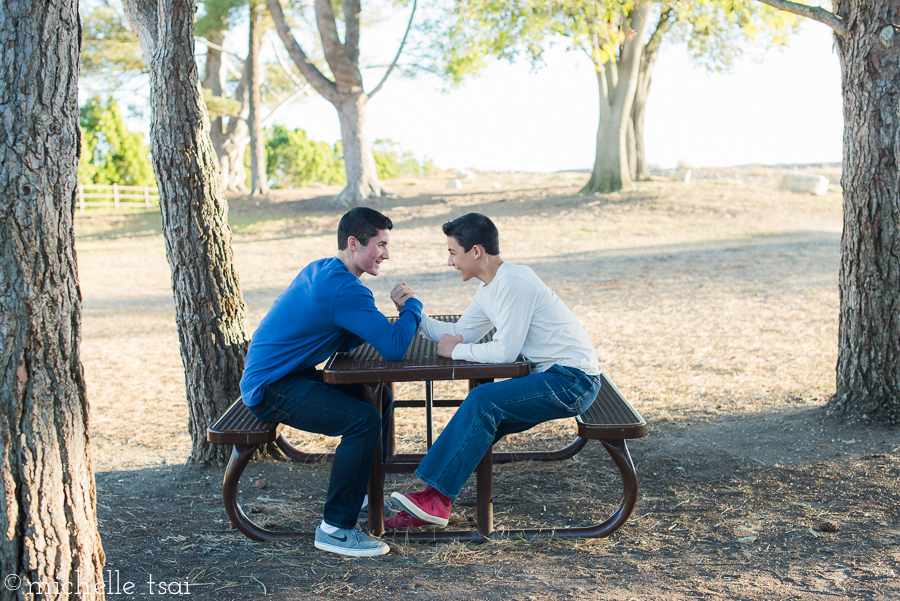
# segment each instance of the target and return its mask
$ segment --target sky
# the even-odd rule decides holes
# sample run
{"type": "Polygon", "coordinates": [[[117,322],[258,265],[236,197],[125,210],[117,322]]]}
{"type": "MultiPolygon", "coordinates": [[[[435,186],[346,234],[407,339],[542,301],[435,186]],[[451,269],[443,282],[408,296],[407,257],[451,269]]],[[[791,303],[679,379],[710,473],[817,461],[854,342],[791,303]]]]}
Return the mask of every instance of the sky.
{"type": "MultiPolygon", "coordinates": [[[[738,61],[729,73],[711,73],[691,60],[683,45],[671,44],[662,47],[654,74],[644,123],[647,161],[664,168],[675,167],[680,161],[698,167],[750,164],[841,162],[842,114],[839,61],[833,50],[831,30],[821,23],[806,21],[786,49],[755,53],[738,61]]],[[[567,51],[562,44],[548,52],[545,66],[534,72],[529,65],[494,61],[480,76],[445,94],[437,78],[409,79],[393,75],[368,105],[367,130],[371,139],[389,138],[420,156],[431,158],[440,168],[469,168],[484,170],[552,171],[589,168],[593,165],[598,118],[598,89],[592,63],[582,51],[567,51]]],[[[276,117],[282,124],[304,128],[312,139],[333,140],[340,136],[337,113],[327,101],[318,97],[307,99],[276,117]]],[[[387,48],[386,63],[401,36],[409,12],[402,11],[378,32],[379,46],[387,48]]],[[[372,89],[382,77],[383,70],[365,72],[365,89],[372,89]]]]}
{"type": "MultiPolygon", "coordinates": [[[[682,44],[670,43],[662,47],[654,74],[645,119],[647,161],[652,165],[670,169],[681,162],[698,167],[752,164],[841,162],[842,126],[840,71],[829,27],[807,19],[785,49],[753,52],[738,60],[728,73],[711,73],[691,60],[682,44]]],[[[589,168],[593,165],[598,115],[598,90],[592,64],[582,51],[567,51],[561,43],[545,54],[545,66],[535,71],[526,63],[490,62],[485,72],[447,93],[442,82],[432,76],[408,80],[396,71],[368,104],[366,130],[371,140],[389,138],[423,159],[432,159],[439,168],[470,168],[479,170],[552,171],[589,168]]],[[[341,137],[336,109],[316,94],[277,110],[272,122],[304,129],[310,138],[332,143],[341,137]]],[[[405,29],[409,11],[404,7],[389,19],[362,33],[362,55],[369,64],[388,64],[405,29]]],[[[364,70],[364,87],[370,91],[383,76],[384,69],[364,70]]],[[[246,55],[246,29],[234,31],[235,53],[246,55]]]]}

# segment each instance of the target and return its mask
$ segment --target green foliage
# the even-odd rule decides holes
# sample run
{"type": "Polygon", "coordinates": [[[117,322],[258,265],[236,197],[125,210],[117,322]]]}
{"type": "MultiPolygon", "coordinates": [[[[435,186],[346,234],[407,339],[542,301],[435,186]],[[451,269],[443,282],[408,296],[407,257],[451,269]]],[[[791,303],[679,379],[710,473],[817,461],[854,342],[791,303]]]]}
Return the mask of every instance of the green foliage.
{"type": "Polygon", "coordinates": [[[675,40],[685,43],[694,59],[711,71],[727,70],[746,49],[752,47],[781,47],[786,45],[791,34],[795,32],[801,20],[799,16],[779,10],[755,0],[667,0],[661,3],[661,11],[670,11],[673,21],[672,33],[675,40]]]}
{"type": "Polygon", "coordinates": [[[373,145],[373,153],[377,168],[378,177],[382,180],[394,179],[400,177],[415,176],[430,173],[438,169],[430,159],[421,164],[412,152],[403,150],[397,143],[389,139],[377,139],[373,145]]]}
{"type": "MultiPolygon", "coordinates": [[[[425,22],[421,27],[432,39],[428,55],[433,64],[429,67],[455,86],[484,69],[488,56],[513,61],[523,56],[536,67],[542,66],[542,53],[550,44],[567,37],[571,49],[580,49],[586,52],[598,68],[610,61],[617,60],[622,43],[630,31],[624,17],[633,7],[635,0],[450,0],[442,14],[425,22]]],[[[747,45],[782,46],[799,24],[798,17],[772,8],[754,0],[657,0],[653,18],[657,19],[664,14],[668,17],[677,40],[685,42],[694,58],[712,70],[727,68],[747,45]]]]}
{"type": "Polygon", "coordinates": [[[147,72],[147,68],[136,36],[119,8],[107,2],[92,5],[83,5],[82,17],[83,29],[83,36],[81,60],[81,76],[102,79],[111,89],[118,87],[122,80],[147,72]]]}
{"type": "Polygon", "coordinates": [[[310,140],[303,129],[290,130],[284,126],[276,125],[265,130],[266,137],[267,163],[266,170],[272,188],[303,187],[315,182],[326,184],[342,184],[346,182],[342,150],[339,145],[332,146],[324,142],[317,142],[310,140]]]}
{"type": "Polygon", "coordinates": [[[229,29],[241,9],[246,9],[249,3],[245,0],[202,0],[197,3],[202,13],[195,21],[195,35],[212,40],[220,39],[223,33],[229,29]]]}
{"type": "Polygon", "coordinates": [[[80,110],[80,124],[82,135],[82,151],[78,167],[79,181],[84,184],[106,185],[113,184],[140,186],[155,185],[155,180],[147,146],[142,133],[130,131],[125,124],[121,111],[116,101],[111,98],[104,104],[100,98],[95,96],[89,100],[80,110]]]}
{"type": "MultiPolygon", "coordinates": [[[[326,143],[310,140],[303,129],[291,130],[283,126],[276,125],[265,130],[267,155],[267,175],[272,188],[304,187],[316,182],[324,184],[345,184],[346,180],[341,141],[332,146],[326,143]]],[[[379,179],[385,180],[431,173],[438,169],[431,160],[420,162],[410,151],[405,151],[394,141],[387,139],[378,139],[372,147],[379,179]]],[[[249,170],[249,148],[244,158],[249,170]]]]}

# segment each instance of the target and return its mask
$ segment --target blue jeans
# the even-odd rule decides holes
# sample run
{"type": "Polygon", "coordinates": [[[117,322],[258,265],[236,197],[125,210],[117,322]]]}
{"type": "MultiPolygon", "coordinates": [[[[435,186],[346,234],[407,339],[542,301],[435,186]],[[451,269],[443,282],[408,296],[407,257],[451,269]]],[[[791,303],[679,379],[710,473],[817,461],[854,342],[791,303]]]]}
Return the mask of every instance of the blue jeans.
{"type": "Polygon", "coordinates": [[[380,436],[387,442],[393,398],[387,386],[382,388],[382,413],[363,400],[363,384],[327,385],[321,382],[321,371],[309,370],[290,374],[266,387],[262,401],[257,405],[247,408],[259,419],[275,423],[282,423],[302,431],[342,437],[335,452],[324,510],[324,522],[340,528],[354,528],[365,495],[375,449],[380,436]]]}
{"type": "Polygon", "coordinates": [[[418,478],[450,498],[455,498],[490,446],[506,435],[524,431],[546,421],[577,416],[592,404],[600,389],[600,376],[590,376],[577,369],[553,365],[546,371],[519,378],[484,384],[472,390],[428,452],[415,473],[418,478]]]}

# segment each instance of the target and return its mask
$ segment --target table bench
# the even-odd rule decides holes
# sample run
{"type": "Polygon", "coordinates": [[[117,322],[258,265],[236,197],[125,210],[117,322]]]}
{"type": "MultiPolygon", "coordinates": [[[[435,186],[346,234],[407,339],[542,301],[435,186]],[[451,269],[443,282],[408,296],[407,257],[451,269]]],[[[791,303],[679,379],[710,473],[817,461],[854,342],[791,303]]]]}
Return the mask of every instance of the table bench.
{"type": "MultiPolygon", "coordinates": [[[[597,398],[585,412],[576,418],[577,435],[571,446],[583,447],[588,440],[598,440],[611,456],[622,478],[623,492],[619,506],[605,521],[589,526],[557,528],[523,529],[505,529],[496,533],[493,529],[493,464],[502,462],[496,460],[490,447],[476,469],[476,530],[432,530],[388,531],[382,536],[389,538],[425,542],[456,540],[460,541],[485,542],[492,538],[529,538],[553,536],[562,538],[585,537],[607,537],[620,528],[631,515],[638,499],[638,486],[636,474],[625,440],[644,437],[646,430],[646,422],[605,374],[601,374],[601,388],[597,398]]],[[[504,460],[515,460],[518,454],[514,452],[505,454],[504,460]]]]}
{"type": "MultiPolygon", "coordinates": [[[[577,435],[573,444],[580,450],[588,440],[598,440],[609,453],[622,477],[623,493],[619,507],[604,522],[584,527],[528,529],[511,529],[493,532],[493,495],[492,464],[530,458],[531,454],[514,452],[496,455],[489,449],[476,470],[477,505],[476,531],[437,530],[393,531],[385,533],[386,537],[424,542],[454,540],[483,542],[493,537],[521,537],[530,538],[541,536],[572,537],[607,537],[622,526],[631,515],[638,498],[638,487],[636,474],[625,440],[644,437],[646,422],[604,373],[600,393],[590,408],[577,418],[577,435]]],[[[233,525],[250,539],[258,541],[271,541],[314,536],[314,532],[274,531],[260,527],[245,514],[238,501],[238,481],[258,446],[273,442],[293,461],[307,462],[325,459],[330,455],[303,453],[283,437],[283,425],[261,421],[251,414],[239,398],[208,430],[207,440],[212,443],[234,445],[223,481],[223,503],[233,525]]]]}

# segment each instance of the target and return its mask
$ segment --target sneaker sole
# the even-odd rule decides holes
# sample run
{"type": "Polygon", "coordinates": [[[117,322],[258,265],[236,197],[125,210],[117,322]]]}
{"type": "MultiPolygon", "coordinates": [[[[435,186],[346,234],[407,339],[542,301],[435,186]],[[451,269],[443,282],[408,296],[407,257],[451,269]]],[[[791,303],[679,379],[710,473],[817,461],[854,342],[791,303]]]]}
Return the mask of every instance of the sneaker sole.
{"type": "Polygon", "coordinates": [[[434,525],[445,526],[448,524],[448,518],[442,518],[430,515],[426,513],[416,505],[411,502],[404,496],[400,493],[394,491],[391,495],[392,500],[403,507],[406,511],[422,520],[434,525]]]}
{"type": "Polygon", "coordinates": [[[352,549],[329,544],[316,540],[314,544],[315,548],[325,551],[343,555],[358,557],[367,557],[384,555],[388,553],[390,549],[388,545],[383,543],[377,547],[366,549],[352,549]]]}

